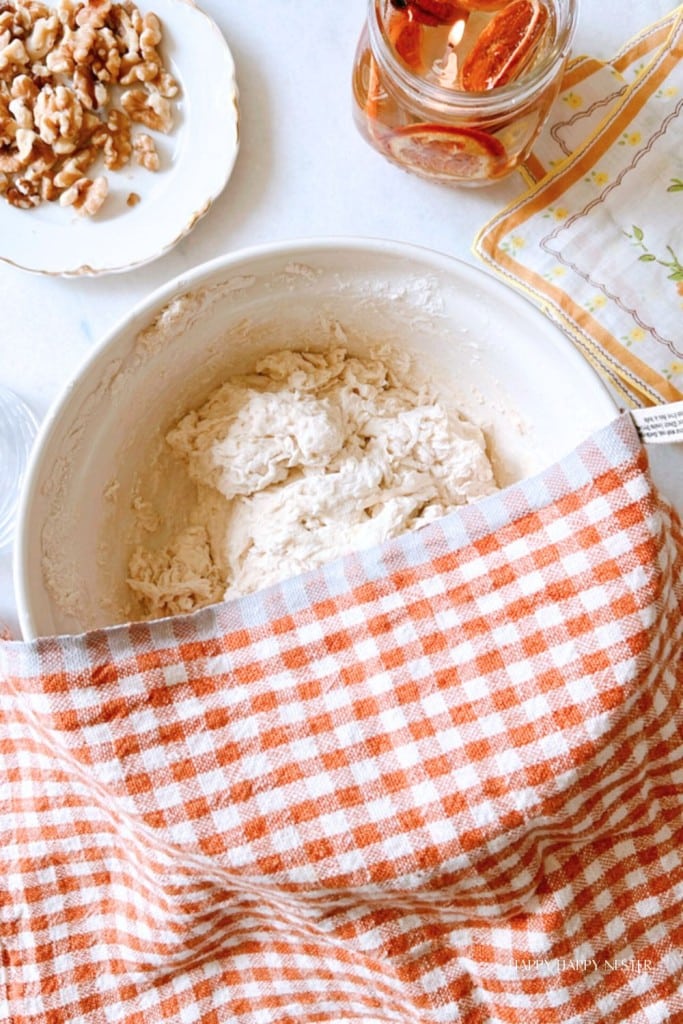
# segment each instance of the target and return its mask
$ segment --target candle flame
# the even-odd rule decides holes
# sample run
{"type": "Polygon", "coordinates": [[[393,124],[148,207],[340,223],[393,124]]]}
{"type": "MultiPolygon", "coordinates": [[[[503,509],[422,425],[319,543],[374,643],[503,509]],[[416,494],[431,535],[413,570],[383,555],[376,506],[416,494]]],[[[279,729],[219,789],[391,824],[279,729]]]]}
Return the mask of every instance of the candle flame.
{"type": "Polygon", "coordinates": [[[455,49],[462,40],[465,30],[467,22],[467,17],[459,17],[452,25],[448,35],[448,46],[455,49]]]}

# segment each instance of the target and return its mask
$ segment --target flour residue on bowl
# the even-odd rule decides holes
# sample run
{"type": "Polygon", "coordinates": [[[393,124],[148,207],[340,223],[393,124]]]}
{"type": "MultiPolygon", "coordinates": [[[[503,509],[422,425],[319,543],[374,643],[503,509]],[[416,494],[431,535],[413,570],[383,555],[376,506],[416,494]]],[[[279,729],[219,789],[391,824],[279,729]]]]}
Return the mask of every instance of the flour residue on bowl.
{"type": "MultiPolygon", "coordinates": [[[[51,619],[47,630],[73,631],[187,611],[264,586],[315,567],[346,552],[372,546],[522,477],[534,468],[534,436],[527,435],[502,382],[498,360],[486,359],[490,339],[463,308],[469,293],[457,292],[457,313],[448,305],[443,279],[437,274],[346,274],[291,259],[260,275],[232,269],[158,304],[145,323],[138,315],[118,338],[103,372],[83,374],[43,496],[46,513],[41,525],[40,573],[51,619]],[[256,378],[254,404],[291,387],[327,403],[314,417],[326,446],[316,453],[303,445],[283,478],[244,494],[225,492],[197,468],[198,439],[172,446],[168,439],[189,415],[198,415],[217,388],[256,378]],[[378,423],[381,415],[371,408],[373,396],[394,396],[403,448],[385,423],[383,441],[357,431],[343,405],[331,412],[335,400],[317,391],[340,381],[355,358],[358,393],[370,395],[364,421],[378,423]],[[321,376],[300,387],[301,369],[276,370],[277,359],[290,360],[293,352],[308,353],[308,370],[321,376]],[[354,481],[348,453],[369,450],[378,460],[383,443],[385,465],[359,467],[354,481]],[[360,365],[382,363],[382,374],[362,379],[360,365]],[[322,499],[336,480],[338,510],[322,499]],[[404,472],[413,483],[402,493],[396,482],[404,472]],[[285,525],[295,539],[274,543],[285,525]],[[306,498],[307,515],[294,511],[306,498]]],[[[271,421],[271,432],[284,446],[296,443],[302,410],[286,399],[271,421]],[[277,425],[286,405],[297,427],[277,425]]],[[[267,431],[261,430],[251,444],[263,444],[267,431]]],[[[239,469],[239,460],[231,456],[230,473],[239,469]]],[[[240,449],[250,443],[242,430],[240,449]]]]}
{"type": "Polygon", "coordinates": [[[415,528],[497,489],[482,430],[447,406],[428,382],[417,380],[411,358],[381,345],[361,358],[338,341],[322,351],[279,350],[257,361],[252,372],[232,377],[219,386],[202,405],[183,416],[166,435],[166,446],[185,471],[185,519],[169,538],[155,528],[170,509],[177,523],[179,499],[169,492],[139,499],[141,541],[130,558],[128,583],[145,618],[186,612],[226,598],[239,596],[316,567],[350,551],[363,549],[415,528]]]}

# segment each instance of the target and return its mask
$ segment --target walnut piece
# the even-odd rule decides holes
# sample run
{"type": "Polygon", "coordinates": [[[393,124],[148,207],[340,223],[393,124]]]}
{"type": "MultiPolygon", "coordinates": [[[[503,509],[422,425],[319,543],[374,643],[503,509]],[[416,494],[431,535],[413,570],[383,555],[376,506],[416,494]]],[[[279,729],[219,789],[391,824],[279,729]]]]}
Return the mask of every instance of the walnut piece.
{"type": "Polygon", "coordinates": [[[146,90],[141,87],[135,87],[124,92],[121,98],[121,105],[132,121],[143,124],[149,129],[168,133],[173,125],[173,113],[170,101],[154,89],[146,90]]]}
{"type": "Polygon", "coordinates": [[[33,117],[41,139],[51,145],[55,153],[72,153],[77,147],[83,120],[83,107],[73,91],[62,85],[52,86],[47,84],[39,92],[33,110],[33,117]]]}
{"type": "Polygon", "coordinates": [[[91,216],[99,210],[108,193],[108,186],[107,179],[103,176],[99,176],[93,180],[85,177],[81,178],[60,194],[59,203],[63,206],[72,206],[79,214],[91,216]]]}
{"type": "Polygon", "coordinates": [[[159,170],[159,157],[153,138],[143,131],[132,138],[131,121],[155,132],[170,133],[174,122],[173,100],[179,94],[179,85],[165,66],[160,50],[163,34],[161,20],[152,12],[142,13],[131,0],[59,0],[55,9],[40,0],[0,0],[0,196],[18,208],[29,209],[44,201],[56,201],[90,217],[102,206],[109,189],[106,175],[89,173],[99,159],[106,170],[116,172],[127,166],[133,156],[139,165],[152,172],[159,170]]]}
{"type": "Polygon", "coordinates": [[[107,124],[108,133],[103,146],[105,165],[111,170],[118,170],[124,167],[129,162],[133,149],[130,128],[130,121],[127,115],[118,109],[112,109],[108,115],[107,124]]]}
{"type": "Polygon", "coordinates": [[[159,156],[153,139],[148,133],[137,133],[133,139],[133,150],[135,158],[138,164],[150,171],[157,171],[160,165],[159,156]]]}

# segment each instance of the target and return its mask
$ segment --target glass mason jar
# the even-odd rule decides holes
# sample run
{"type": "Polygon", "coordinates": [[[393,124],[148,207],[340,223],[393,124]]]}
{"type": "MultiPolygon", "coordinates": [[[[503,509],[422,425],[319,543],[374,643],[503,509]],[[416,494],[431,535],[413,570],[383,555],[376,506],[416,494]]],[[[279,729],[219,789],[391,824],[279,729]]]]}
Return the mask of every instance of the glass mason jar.
{"type": "Polygon", "coordinates": [[[354,119],[361,133],[381,154],[408,172],[449,185],[480,186],[497,182],[526,159],[558,93],[576,23],[577,0],[458,0],[452,3],[439,0],[369,0],[368,17],[357,46],[353,72],[354,119]]]}

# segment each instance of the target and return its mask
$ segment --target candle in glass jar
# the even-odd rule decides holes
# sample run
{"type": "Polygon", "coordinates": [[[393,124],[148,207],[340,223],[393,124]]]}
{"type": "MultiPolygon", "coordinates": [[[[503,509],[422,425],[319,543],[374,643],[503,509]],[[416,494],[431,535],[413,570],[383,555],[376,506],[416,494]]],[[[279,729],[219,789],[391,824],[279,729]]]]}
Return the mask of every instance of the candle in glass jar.
{"type": "Polygon", "coordinates": [[[538,135],[560,87],[577,15],[574,0],[370,0],[367,20],[358,44],[353,73],[354,117],[361,132],[378,151],[404,169],[427,178],[454,185],[485,185],[506,176],[525,159],[538,135]]]}

